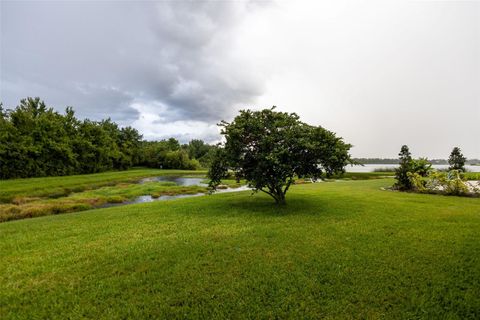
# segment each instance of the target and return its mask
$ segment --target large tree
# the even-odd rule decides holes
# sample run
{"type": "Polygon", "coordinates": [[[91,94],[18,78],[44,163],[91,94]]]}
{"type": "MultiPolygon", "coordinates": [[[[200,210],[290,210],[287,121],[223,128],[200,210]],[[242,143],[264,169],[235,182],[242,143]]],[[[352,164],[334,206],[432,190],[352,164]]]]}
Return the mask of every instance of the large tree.
{"type": "Polygon", "coordinates": [[[467,159],[463,155],[460,148],[458,147],[454,147],[452,151],[448,160],[449,165],[449,170],[454,170],[465,171],[465,163],[467,159]]]}
{"type": "Polygon", "coordinates": [[[231,123],[223,121],[220,124],[225,141],[216,151],[208,175],[210,179],[210,185],[214,191],[221,182],[232,171],[237,179],[245,179],[253,190],[263,192],[269,195],[279,204],[284,204],[286,194],[296,177],[310,177],[317,180],[323,173],[328,175],[343,172],[346,165],[352,162],[349,152],[351,145],[346,143],[334,133],[319,126],[312,126],[300,121],[299,117],[294,113],[277,112],[274,107],[260,111],[243,110],[231,123]]]}

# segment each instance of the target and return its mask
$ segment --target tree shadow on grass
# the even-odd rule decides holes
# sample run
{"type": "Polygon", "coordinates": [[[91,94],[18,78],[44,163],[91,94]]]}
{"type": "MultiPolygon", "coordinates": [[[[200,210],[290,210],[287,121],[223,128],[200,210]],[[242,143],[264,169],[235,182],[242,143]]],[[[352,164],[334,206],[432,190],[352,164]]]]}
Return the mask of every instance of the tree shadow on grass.
{"type": "Polygon", "coordinates": [[[297,215],[320,216],[326,217],[333,216],[340,218],[349,216],[353,213],[361,212],[365,206],[361,201],[352,199],[347,196],[341,198],[343,199],[324,197],[317,195],[295,194],[287,196],[286,205],[277,205],[272,198],[261,194],[254,194],[247,197],[244,196],[240,197],[232,196],[227,199],[223,198],[219,198],[213,206],[224,210],[215,210],[223,215],[227,214],[232,215],[244,214],[249,215],[259,215],[277,217],[292,215],[297,215]]]}

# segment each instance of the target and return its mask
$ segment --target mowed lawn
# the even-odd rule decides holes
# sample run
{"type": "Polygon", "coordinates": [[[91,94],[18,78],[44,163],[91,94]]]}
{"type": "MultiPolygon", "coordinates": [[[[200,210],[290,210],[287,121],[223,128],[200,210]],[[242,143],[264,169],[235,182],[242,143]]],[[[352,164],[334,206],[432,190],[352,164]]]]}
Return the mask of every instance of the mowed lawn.
{"type": "Polygon", "coordinates": [[[379,190],[394,182],[389,179],[296,185],[290,189],[285,208],[275,207],[271,199],[259,194],[250,197],[250,191],[118,207],[0,223],[0,249],[1,319],[146,318],[204,318],[342,318],[469,319],[480,318],[480,199],[402,193],[379,190]]]}

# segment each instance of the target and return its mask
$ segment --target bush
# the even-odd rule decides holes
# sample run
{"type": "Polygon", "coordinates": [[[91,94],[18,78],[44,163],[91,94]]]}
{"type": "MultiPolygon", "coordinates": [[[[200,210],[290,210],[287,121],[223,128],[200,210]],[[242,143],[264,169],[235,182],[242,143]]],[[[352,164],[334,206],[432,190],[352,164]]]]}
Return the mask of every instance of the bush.
{"type": "Polygon", "coordinates": [[[427,192],[428,190],[426,187],[426,182],[422,175],[421,175],[418,173],[412,172],[408,172],[407,175],[410,181],[412,188],[412,190],[419,192],[427,192]]]}
{"type": "Polygon", "coordinates": [[[414,191],[425,193],[439,193],[449,195],[465,196],[466,195],[475,195],[479,193],[478,188],[474,187],[470,189],[460,171],[456,170],[452,170],[446,173],[436,171],[430,172],[426,179],[417,173],[409,173],[408,175],[414,191]]]}
{"type": "Polygon", "coordinates": [[[422,177],[426,177],[431,171],[432,164],[425,158],[412,159],[411,155],[409,151],[408,146],[403,145],[399,154],[400,166],[395,169],[395,178],[398,180],[394,186],[396,189],[405,191],[408,190],[413,190],[417,191],[424,190],[425,186],[422,177]]]}
{"type": "Polygon", "coordinates": [[[425,158],[420,158],[416,160],[414,159],[411,160],[411,172],[415,173],[421,176],[422,177],[426,177],[432,169],[432,164],[425,158]]]}
{"type": "Polygon", "coordinates": [[[465,183],[463,178],[460,174],[460,170],[452,170],[447,173],[446,185],[445,183],[444,187],[444,191],[446,194],[455,195],[464,195],[468,193],[469,193],[469,189],[467,185],[465,183]]]}

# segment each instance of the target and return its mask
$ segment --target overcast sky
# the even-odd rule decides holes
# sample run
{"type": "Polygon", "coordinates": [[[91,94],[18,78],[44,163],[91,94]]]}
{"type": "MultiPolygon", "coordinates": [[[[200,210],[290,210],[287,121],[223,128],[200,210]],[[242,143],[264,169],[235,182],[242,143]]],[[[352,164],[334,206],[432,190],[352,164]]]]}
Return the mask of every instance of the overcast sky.
{"type": "Polygon", "coordinates": [[[97,120],[108,117],[121,124],[135,126],[148,140],[174,136],[184,142],[192,138],[201,138],[211,142],[220,140],[216,123],[223,119],[231,120],[239,109],[277,106],[279,110],[298,113],[305,122],[326,127],[354,145],[352,155],[360,157],[396,157],[402,144],[408,144],[415,157],[447,158],[453,146],[460,146],[468,158],[480,158],[480,1],[289,1],[267,2],[241,1],[165,1],[161,2],[91,1],[22,2],[2,0],[0,6],[1,35],[0,50],[0,100],[8,107],[15,107],[21,98],[37,95],[60,112],[67,106],[74,106],[78,116],[97,120]]]}

